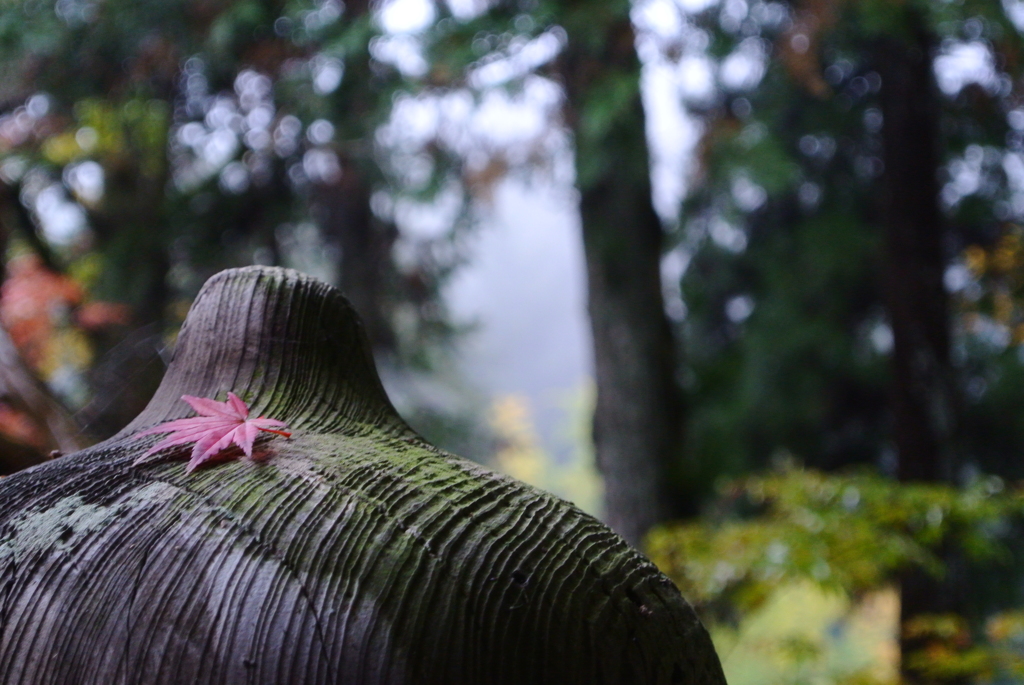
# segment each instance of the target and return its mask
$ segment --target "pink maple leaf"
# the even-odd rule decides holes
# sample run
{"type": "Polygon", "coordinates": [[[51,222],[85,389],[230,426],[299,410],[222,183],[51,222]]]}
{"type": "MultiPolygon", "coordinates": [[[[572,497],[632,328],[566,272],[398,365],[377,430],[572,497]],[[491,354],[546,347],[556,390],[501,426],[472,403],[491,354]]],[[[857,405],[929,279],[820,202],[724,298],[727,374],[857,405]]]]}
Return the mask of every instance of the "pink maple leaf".
{"type": "Polygon", "coordinates": [[[284,422],[264,417],[249,418],[249,409],[245,402],[232,392],[228,392],[228,401],[222,402],[183,394],[181,399],[189,404],[199,415],[167,422],[137,433],[136,438],[154,434],[172,433],[151,448],[134,463],[139,463],[152,454],[169,447],[195,442],[186,470],[190,472],[202,464],[212,459],[233,444],[241,448],[247,457],[251,457],[253,444],[260,431],[291,437],[290,433],[277,429],[287,427],[284,422]]]}

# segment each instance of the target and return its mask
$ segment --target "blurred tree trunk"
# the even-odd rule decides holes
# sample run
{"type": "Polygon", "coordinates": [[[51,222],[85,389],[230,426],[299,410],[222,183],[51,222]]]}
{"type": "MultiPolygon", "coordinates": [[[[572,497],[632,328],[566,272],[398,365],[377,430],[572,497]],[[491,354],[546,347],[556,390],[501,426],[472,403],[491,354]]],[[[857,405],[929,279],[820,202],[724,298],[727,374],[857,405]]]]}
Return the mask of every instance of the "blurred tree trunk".
{"type": "MultiPolygon", "coordinates": [[[[889,319],[893,333],[892,399],[893,433],[898,453],[898,477],[905,482],[950,481],[954,474],[954,440],[957,404],[950,353],[949,304],[943,281],[945,265],[943,221],[939,205],[938,102],[933,76],[932,53],[934,42],[917,12],[906,11],[906,32],[882,40],[879,53],[885,146],[882,205],[887,248],[884,281],[889,319]]],[[[950,578],[940,582],[921,572],[907,573],[901,582],[901,625],[925,614],[950,612],[962,607],[950,578]]],[[[937,682],[908,667],[904,658],[901,674],[907,683],[937,682]]],[[[901,633],[901,650],[904,656],[923,647],[922,637],[909,638],[901,633]]]]}
{"type": "MultiPolygon", "coordinates": [[[[165,369],[161,353],[165,344],[163,335],[170,292],[167,281],[170,264],[168,252],[169,230],[164,196],[171,177],[166,154],[153,155],[152,168],[145,168],[146,150],[132,149],[133,154],[113,159],[105,169],[105,189],[101,206],[89,210],[89,221],[96,237],[97,246],[104,258],[104,268],[97,291],[100,298],[127,304],[131,311],[131,320],[92,332],[96,361],[88,374],[92,400],[79,414],[86,432],[95,440],[102,440],[118,432],[146,406],[156,389],[165,369]]],[[[163,144],[155,146],[162,154],[171,120],[163,121],[163,144]]],[[[173,102],[174,93],[161,93],[166,102],[173,102]]]]}
{"type": "Polygon", "coordinates": [[[884,87],[882,98],[885,154],[883,210],[887,247],[885,283],[888,313],[893,332],[893,392],[894,434],[899,454],[899,478],[908,481],[935,481],[953,478],[952,439],[955,427],[955,410],[950,353],[949,308],[943,281],[945,265],[943,218],[939,207],[937,115],[939,109],[932,77],[931,40],[918,25],[913,42],[891,38],[883,44],[880,63],[884,87]]]}
{"type": "Polygon", "coordinates": [[[598,467],[605,478],[606,519],[610,526],[635,545],[649,528],[676,512],[683,504],[671,494],[671,470],[680,457],[683,409],[681,392],[675,380],[676,369],[672,331],[664,311],[660,271],[663,242],[663,227],[652,205],[649,164],[639,83],[640,67],[627,3],[576,2],[567,13],[568,46],[561,66],[567,97],[567,119],[576,141],[576,164],[588,282],[588,308],[592,326],[597,394],[593,432],[598,467]]]}
{"type": "MultiPolygon", "coordinates": [[[[394,225],[375,216],[370,205],[373,189],[373,171],[372,144],[364,142],[338,153],[343,173],[336,182],[318,185],[316,215],[326,238],[338,248],[339,286],[361,317],[374,352],[396,352],[397,342],[390,315],[397,296],[394,288],[397,278],[391,251],[398,232],[394,225]]],[[[370,0],[353,0],[346,3],[346,19],[356,27],[354,34],[359,36],[360,46],[349,51],[342,85],[333,95],[339,139],[346,141],[373,141],[384,93],[375,78],[369,47],[370,40],[377,32],[372,23],[370,0]]]]}
{"type": "Polygon", "coordinates": [[[396,277],[391,256],[391,249],[397,236],[395,225],[377,219],[370,208],[372,189],[360,172],[359,163],[345,163],[341,177],[335,184],[319,186],[318,217],[326,237],[339,248],[339,286],[361,317],[374,352],[393,352],[396,347],[396,340],[389,316],[390,303],[394,301],[391,285],[396,277]]]}

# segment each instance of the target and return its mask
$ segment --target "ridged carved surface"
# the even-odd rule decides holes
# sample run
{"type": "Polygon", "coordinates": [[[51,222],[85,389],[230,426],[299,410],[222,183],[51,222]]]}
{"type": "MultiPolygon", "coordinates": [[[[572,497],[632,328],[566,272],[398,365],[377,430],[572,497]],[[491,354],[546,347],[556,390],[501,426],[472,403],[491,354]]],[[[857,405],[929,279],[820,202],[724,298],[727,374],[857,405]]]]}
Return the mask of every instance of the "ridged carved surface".
{"type": "Polygon", "coordinates": [[[606,527],[562,500],[430,447],[409,430],[391,409],[374,371],[357,319],[336,290],[284,269],[250,268],[221,273],[209,282],[190,313],[173,362],[153,402],[126,431],[100,445],[0,480],[0,681],[9,684],[215,683],[478,684],[724,684],[717,657],[704,629],[671,582],[606,527]],[[132,465],[156,438],[132,439],[137,430],[189,413],[181,393],[221,398],[228,389],[237,392],[259,413],[288,421],[295,434],[259,443],[255,460],[232,460],[187,475],[179,458],[132,465]]]}

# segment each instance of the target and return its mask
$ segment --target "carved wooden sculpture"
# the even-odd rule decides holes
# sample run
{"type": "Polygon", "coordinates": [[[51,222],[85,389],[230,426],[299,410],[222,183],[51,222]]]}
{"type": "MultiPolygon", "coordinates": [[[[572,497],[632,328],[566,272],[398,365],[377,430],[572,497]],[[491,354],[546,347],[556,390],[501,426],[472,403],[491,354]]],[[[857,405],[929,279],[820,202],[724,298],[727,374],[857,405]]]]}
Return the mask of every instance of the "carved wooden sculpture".
{"type": "Polygon", "coordinates": [[[123,432],[101,444],[0,480],[0,682],[14,684],[214,683],[408,685],[724,684],[709,636],[672,583],[605,526],[564,501],[429,446],[401,421],[382,390],[357,317],[337,290],[294,271],[255,267],[224,272],[211,279],[200,294],[179,337],[175,358],[151,404],[123,432]],[[193,413],[180,399],[183,394],[223,400],[229,390],[239,394],[256,414],[286,421],[294,435],[258,442],[254,458],[229,460],[187,474],[181,454],[163,453],[132,465],[157,438],[136,439],[137,432],[193,413]]]}

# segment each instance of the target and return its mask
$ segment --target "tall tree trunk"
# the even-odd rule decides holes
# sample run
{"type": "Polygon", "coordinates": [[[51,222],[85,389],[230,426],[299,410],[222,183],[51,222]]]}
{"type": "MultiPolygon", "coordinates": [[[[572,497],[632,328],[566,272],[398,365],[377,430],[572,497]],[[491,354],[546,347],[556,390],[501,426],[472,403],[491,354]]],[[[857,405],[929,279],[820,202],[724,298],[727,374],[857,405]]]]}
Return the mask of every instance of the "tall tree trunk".
{"type": "MultiPolygon", "coordinates": [[[[340,288],[362,318],[374,353],[391,353],[396,351],[397,341],[391,318],[391,310],[399,296],[396,285],[399,278],[392,259],[392,248],[397,237],[397,227],[375,216],[370,205],[376,171],[371,145],[350,146],[340,156],[342,176],[335,182],[318,186],[315,213],[326,238],[339,248],[338,267],[340,288]]],[[[364,44],[349,50],[343,83],[333,96],[339,139],[373,141],[381,104],[387,96],[383,84],[373,70],[369,43],[378,30],[372,26],[371,0],[352,0],[346,3],[346,18],[354,27],[353,32],[364,44]]]]}
{"type": "MultiPolygon", "coordinates": [[[[932,74],[932,41],[919,14],[907,12],[907,30],[902,37],[888,37],[880,47],[879,69],[883,79],[882,102],[885,155],[883,210],[886,238],[885,286],[888,314],[894,338],[892,377],[893,434],[898,452],[898,473],[900,481],[948,481],[953,477],[956,396],[950,354],[949,307],[943,280],[945,266],[943,221],[938,203],[938,101],[932,74]]],[[[923,614],[953,611],[960,605],[949,581],[940,582],[919,571],[906,574],[901,581],[901,625],[923,614]]],[[[907,666],[905,658],[901,671],[906,683],[934,682],[907,666]]],[[[903,656],[922,647],[921,638],[900,637],[903,656]]]]}
{"type": "Polygon", "coordinates": [[[161,352],[165,344],[163,336],[167,305],[171,295],[167,280],[170,264],[167,245],[169,229],[164,202],[170,171],[165,156],[158,169],[145,172],[135,159],[114,160],[105,167],[106,185],[102,205],[88,212],[98,251],[104,256],[104,272],[96,291],[100,298],[123,302],[131,307],[131,321],[125,325],[110,325],[91,334],[96,360],[88,374],[92,400],[79,413],[84,432],[94,440],[102,440],[122,429],[148,402],[159,383],[165,367],[161,352]]]}
{"type": "Polygon", "coordinates": [[[356,163],[345,163],[341,177],[336,183],[318,187],[319,195],[317,216],[326,237],[340,248],[339,263],[339,286],[361,317],[372,347],[377,352],[395,350],[396,341],[389,314],[390,305],[394,300],[393,284],[397,277],[391,257],[391,250],[397,237],[397,230],[394,225],[377,220],[370,207],[371,190],[356,163]]]}
{"type": "Polygon", "coordinates": [[[575,137],[577,176],[588,281],[588,308],[592,326],[597,392],[593,436],[598,466],[605,480],[607,522],[634,545],[652,525],[667,518],[681,504],[672,497],[670,471],[679,458],[682,438],[682,395],[675,378],[674,340],[664,309],[660,272],[664,231],[652,205],[649,166],[639,82],[640,68],[626,2],[597,7],[594,3],[578,3],[566,24],[569,44],[562,67],[567,97],[567,119],[575,137]]]}

